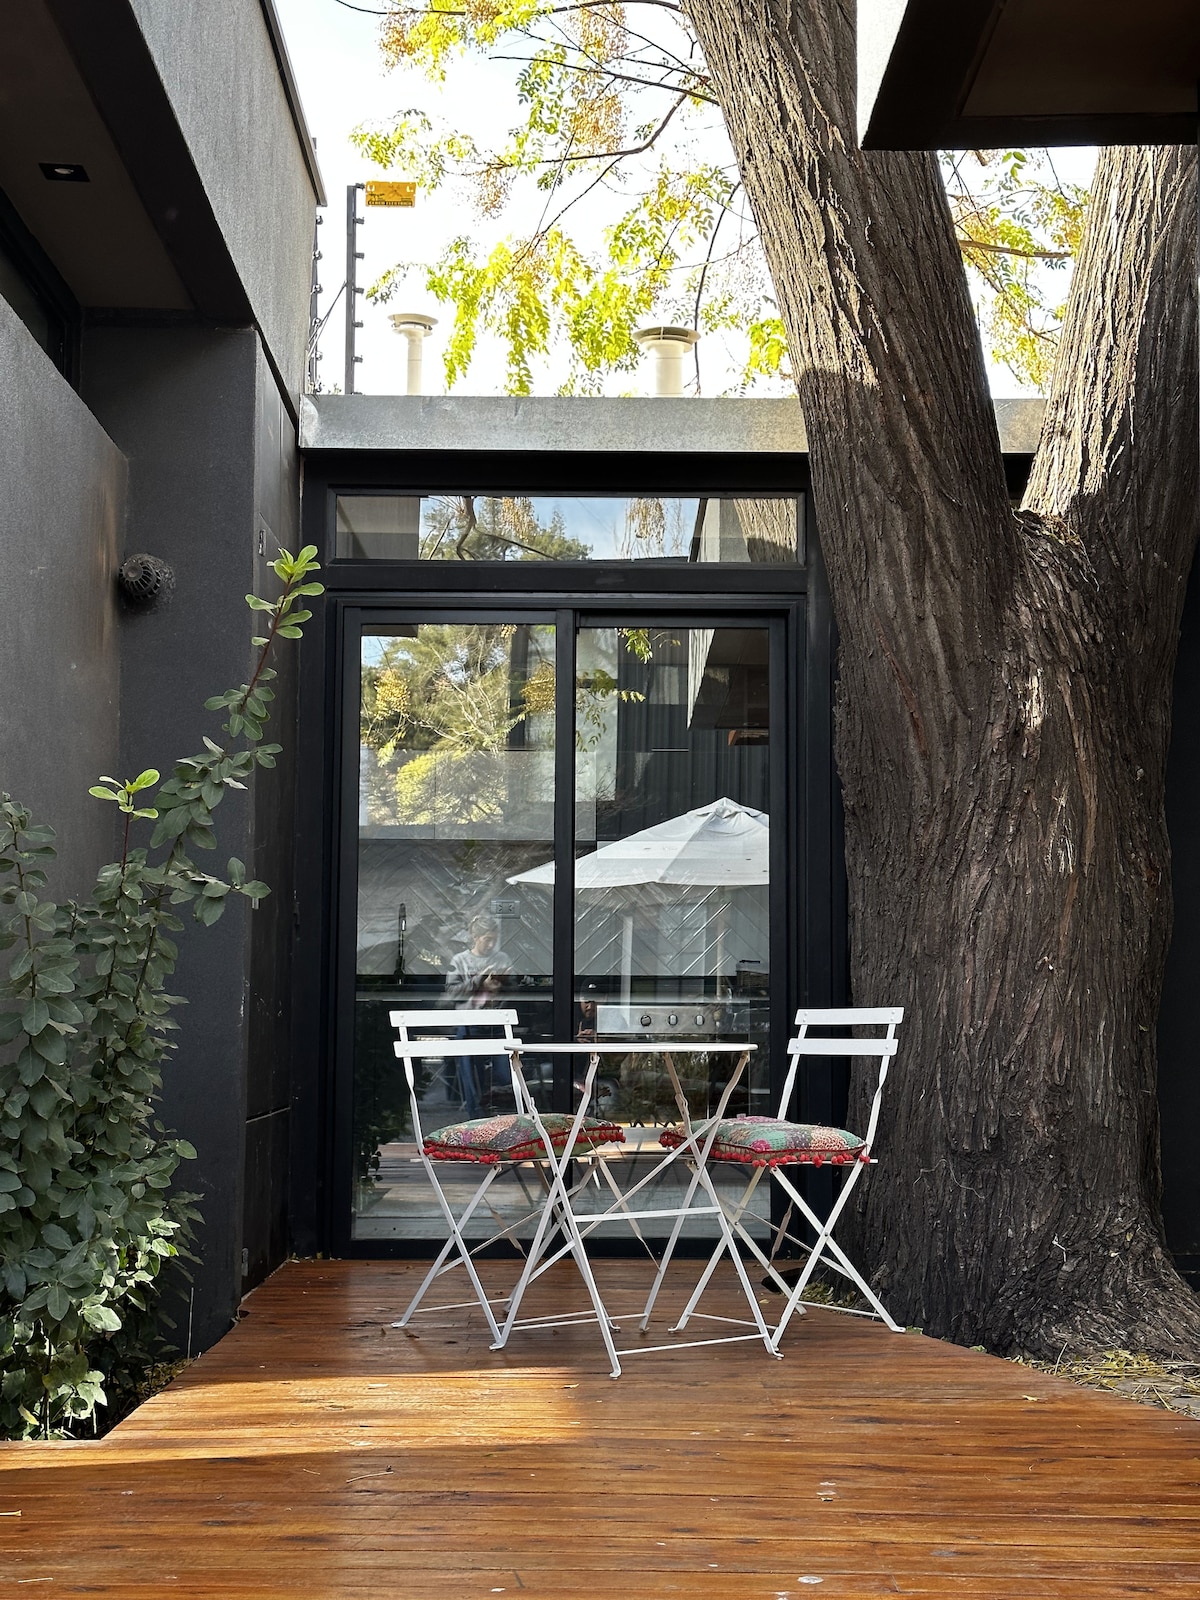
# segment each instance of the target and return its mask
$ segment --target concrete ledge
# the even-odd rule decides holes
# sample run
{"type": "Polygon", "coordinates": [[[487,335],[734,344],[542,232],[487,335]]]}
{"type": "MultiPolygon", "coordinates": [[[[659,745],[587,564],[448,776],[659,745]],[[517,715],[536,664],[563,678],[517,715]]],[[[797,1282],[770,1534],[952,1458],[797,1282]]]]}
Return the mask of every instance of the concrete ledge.
{"type": "MultiPolygon", "coordinates": [[[[423,452],[564,452],[710,454],[793,454],[807,451],[806,435],[798,401],[791,399],[755,399],[397,396],[349,395],[307,395],[301,402],[300,444],[308,451],[423,452]]],[[[1005,453],[1031,453],[1036,446],[1045,402],[1037,400],[998,400],[995,410],[1005,453]]]]}

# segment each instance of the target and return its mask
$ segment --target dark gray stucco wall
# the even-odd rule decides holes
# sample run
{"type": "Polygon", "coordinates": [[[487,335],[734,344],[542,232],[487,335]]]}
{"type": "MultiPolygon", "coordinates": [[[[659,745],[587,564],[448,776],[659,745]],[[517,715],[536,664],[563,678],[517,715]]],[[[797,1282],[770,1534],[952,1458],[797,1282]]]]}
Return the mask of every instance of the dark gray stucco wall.
{"type": "Polygon", "coordinates": [[[0,299],[0,526],[4,596],[0,620],[0,785],[58,830],[59,859],[52,887],[59,899],[89,891],[97,869],[112,857],[114,838],[112,810],[88,796],[87,787],[118,764],[119,648],[114,578],[125,494],[126,464],[121,453],[4,301],[0,299]]]}
{"type": "Polygon", "coordinates": [[[302,389],[316,198],[259,0],[223,0],[219,7],[202,4],[163,4],[161,0],[130,0],[135,12],[272,358],[293,401],[302,389]]]}
{"type": "MultiPolygon", "coordinates": [[[[105,327],[89,330],[84,353],[85,397],[129,459],[127,548],[160,556],[173,567],[177,583],[170,605],[123,620],[120,764],[126,772],[153,765],[167,773],[176,760],[202,747],[202,736],[219,737],[220,717],[202,709],[205,698],[246,680],[251,654],[249,613],[243,598],[253,583],[257,540],[254,462],[259,341],[253,329],[105,327]]],[[[194,1270],[193,1350],[203,1349],[230,1326],[239,1299],[246,1056],[246,983],[250,912],[238,899],[215,928],[188,925],[181,936],[175,987],[189,1002],[180,1015],[179,1049],[166,1068],[162,1120],[196,1144],[198,1159],[181,1170],[180,1183],[201,1195],[200,1265],[194,1270]]],[[[214,870],[223,871],[229,856],[250,860],[252,793],[230,797],[220,808],[214,870]]]]}
{"type": "MultiPolygon", "coordinates": [[[[253,1287],[287,1255],[289,1112],[292,1091],[291,990],[294,923],[294,820],[297,749],[296,724],[297,649],[287,646],[277,654],[272,741],[284,746],[275,770],[259,776],[254,795],[252,861],[254,876],[271,885],[272,893],[253,914],[249,969],[244,1196],[242,1224],[243,1289],[253,1287]]],[[[254,592],[268,596],[277,592],[278,582],[269,565],[281,547],[295,552],[299,545],[298,455],[294,428],[265,362],[260,356],[257,378],[257,401],[255,499],[258,534],[254,592]]]]}

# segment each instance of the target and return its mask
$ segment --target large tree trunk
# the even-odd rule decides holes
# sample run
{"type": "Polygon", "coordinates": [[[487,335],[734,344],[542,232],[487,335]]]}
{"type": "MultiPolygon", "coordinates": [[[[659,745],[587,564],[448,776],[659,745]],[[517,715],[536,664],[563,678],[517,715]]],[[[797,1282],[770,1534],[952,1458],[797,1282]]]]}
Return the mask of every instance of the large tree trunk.
{"type": "Polygon", "coordinates": [[[1023,512],[1009,509],[976,328],[934,158],[860,153],[853,140],[853,38],[844,6],[821,0],[689,0],[764,241],[788,336],[810,443],[816,512],[841,638],[837,760],[844,790],[855,999],[907,1007],[875,1168],[862,1187],[857,1240],[890,1310],[931,1332],[1003,1351],[1055,1352],[1066,1344],[1200,1350],[1200,1305],[1174,1273],[1160,1243],[1154,1033],[1171,912],[1163,794],[1174,649],[1196,531],[1195,157],[1185,150],[1130,151],[1102,157],[1046,426],[1023,512]]]}

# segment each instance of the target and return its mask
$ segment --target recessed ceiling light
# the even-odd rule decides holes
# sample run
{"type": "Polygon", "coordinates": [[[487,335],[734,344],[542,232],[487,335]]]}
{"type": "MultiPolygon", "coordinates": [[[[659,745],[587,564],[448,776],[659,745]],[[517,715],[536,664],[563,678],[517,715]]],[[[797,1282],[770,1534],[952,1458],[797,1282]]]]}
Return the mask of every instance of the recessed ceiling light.
{"type": "Polygon", "coordinates": [[[65,162],[43,162],[38,164],[45,178],[50,181],[65,182],[80,182],[85,183],[90,181],[86,170],[81,164],[65,162]]]}

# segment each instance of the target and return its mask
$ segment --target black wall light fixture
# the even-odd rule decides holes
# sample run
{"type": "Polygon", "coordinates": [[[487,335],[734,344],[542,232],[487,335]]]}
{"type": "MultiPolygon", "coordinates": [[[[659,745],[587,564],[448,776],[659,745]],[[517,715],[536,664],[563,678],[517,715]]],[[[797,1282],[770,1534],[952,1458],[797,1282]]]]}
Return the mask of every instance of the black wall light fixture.
{"type": "Polygon", "coordinates": [[[81,164],[65,162],[42,162],[38,164],[43,175],[48,181],[84,183],[90,182],[87,171],[81,164]]]}
{"type": "Polygon", "coordinates": [[[168,602],[174,589],[175,579],[173,569],[160,559],[145,553],[138,553],[127,558],[119,570],[117,581],[121,595],[128,604],[143,611],[168,602]]]}

